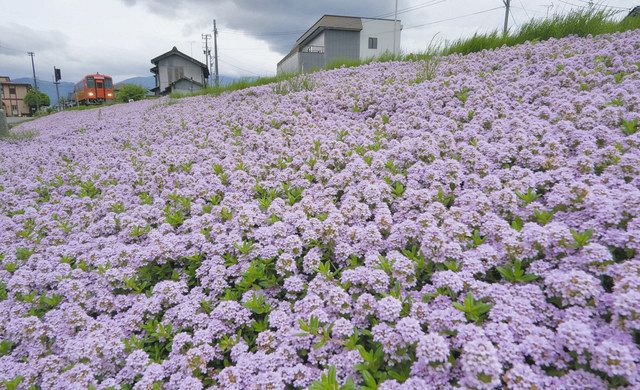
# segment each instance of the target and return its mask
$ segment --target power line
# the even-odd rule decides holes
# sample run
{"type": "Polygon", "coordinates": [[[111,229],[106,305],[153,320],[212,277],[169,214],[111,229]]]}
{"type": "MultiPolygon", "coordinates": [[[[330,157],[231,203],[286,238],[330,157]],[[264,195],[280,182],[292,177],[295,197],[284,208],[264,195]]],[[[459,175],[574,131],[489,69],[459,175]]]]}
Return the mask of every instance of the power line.
{"type": "Polygon", "coordinates": [[[0,45],[0,49],[1,48],[18,53],[22,53],[23,51],[24,50],[19,50],[9,47],[2,45],[0,45]]]}
{"type": "Polygon", "coordinates": [[[584,0],[576,0],[582,3],[587,4],[590,6],[598,7],[614,8],[624,10],[629,10],[632,8],[630,7],[622,7],[610,5],[603,3],[597,3],[591,2],[584,0]]]}
{"type": "Polygon", "coordinates": [[[528,19],[531,19],[531,17],[530,17],[526,8],[524,8],[524,3],[523,5],[522,0],[518,0],[528,19]]]}
{"type": "MultiPolygon", "coordinates": [[[[249,33],[242,31],[237,32],[235,31],[226,31],[230,34],[244,35],[256,37],[279,36],[295,35],[305,33],[308,29],[306,30],[297,30],[283,31],[271,32],[253,33],[249,33]]],[[[445,2],[449,0],[432,0],[427,2],[408,7],[403,9],[399,9],[397,13],[398,15],[435,5],[445,2]]],[[[358,19],[365,19],[360,22],[362,24],[371,23],[376,19],[394,15],[394,11],[389,12],[369,17],[363,17],[358,19]]],[[[358,22],[354,22],[353,27],[358,26],[358,22]]]]}
{"type": "Polygon", "coordinates": [[[518,23],[516,21],[514,16],[512,12],[510,12],[509,15],[511,18],[511,19],[516,26],[517,27],[519,28],[520,27],[518,23]]]}
{"type": "MultiPolygon", "coordinates": [[[[595,8],[596,6],[597,5],[593,4],[589,6],[585,6],[572,3],[562,0],[557,0],[564,4],[583,9],[587,10],[591,10],[595,8]]],[[[610,11],[613,13],[617,13],[624,12],[629,10],[629,8],[625,8],[627,9],[621,9],[614,11],[610,11]]],[[[604,5],[599,7],[603,8],[601,9],[609,8],[613,8],[613,7],[605,6],[604,5]]],[[[615,7],[616,8],[622,8],[620,7],[615,7]]]]}
{"type": "MultiPolygon", "coordinates": [[[[238,66],[230,62],[220,59],[220,62],[222,62],[235,68],[242,71],[247,72],[256,76],[260,77],[260,75],[254,72],[244,68],[238,66]]],[[[228,58],[237,62],[238,61],[232,58],[227,55],[228,58]]]]}
{"type": "Polygon", "coordinates": [[[463,18],[470,16],[481,14],[500,9],[501,9],[505,8],[501,6],[500,7],[496,7],[489,9],[484,10],[455,17],[443,19],[417,25],[409,26],[403,28],[403,31],[404,30],[421,27],[428,25],[431,25],[440,23],[448,21],[455,20],[463,18]]]}

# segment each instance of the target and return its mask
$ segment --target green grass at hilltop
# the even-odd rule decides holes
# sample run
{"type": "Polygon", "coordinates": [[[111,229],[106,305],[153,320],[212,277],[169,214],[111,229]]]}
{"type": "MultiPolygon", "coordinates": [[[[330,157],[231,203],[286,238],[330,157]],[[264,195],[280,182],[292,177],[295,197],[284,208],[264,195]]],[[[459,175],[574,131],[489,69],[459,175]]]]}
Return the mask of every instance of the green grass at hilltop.
{"type": "Polygon", "coordinates": [[[494,49],[504,46],[513,46],[527,42],[543,41],[552,38],[561,38],[573,35],[584,37],[591,35],[597,35],[620,32],[640,28],[640,17],[626,18],[619,20],[613,20],[614,13],[601,10],[590,10],[586,11],[578,11],[563,15],[556,15],[547,19],[534,19],[522,25],[518,30],[511,34],[504,35],[496,31],[485,34],[476,34],[470,38],[462,39],[454,42],[442,50],[442,54],[446,55],[455,53],[464,54],[494,49]]]}

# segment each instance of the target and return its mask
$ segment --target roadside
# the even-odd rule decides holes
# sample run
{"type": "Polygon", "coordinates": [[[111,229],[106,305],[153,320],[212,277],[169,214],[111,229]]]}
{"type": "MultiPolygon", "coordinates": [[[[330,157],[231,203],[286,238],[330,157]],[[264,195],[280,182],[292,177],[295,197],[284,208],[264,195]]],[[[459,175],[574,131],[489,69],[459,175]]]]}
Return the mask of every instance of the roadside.
{"type": "Polygon", "coordinates": [[[10,129],[11,128],[14,127],[23,122],[24,122],[35,119],[34,117],[30,117],[24,116],[22,117],[7,117],[6,119],[10,129]]]}

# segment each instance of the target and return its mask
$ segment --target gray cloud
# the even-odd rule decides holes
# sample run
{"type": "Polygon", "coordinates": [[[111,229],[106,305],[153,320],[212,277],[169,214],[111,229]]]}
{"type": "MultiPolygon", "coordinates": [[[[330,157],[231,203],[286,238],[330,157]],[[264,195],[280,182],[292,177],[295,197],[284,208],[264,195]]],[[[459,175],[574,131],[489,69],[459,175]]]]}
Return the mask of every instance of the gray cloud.
{"type": "MultiPolygon", "coordinates": [[[[217,19],[218,24],[233,30],[242,31],[248,35],[266,42],[269,48],[282,54],[287,53],[291,48],[296,39],[318,19],[324,14],[333,14],[363,16],[377,16],[393,12],[391,2],[381,2],[377,0],[361,0],[356,2],[341,0],[329,0],[312,2],[297,0],[234,0],[121,0],[128,5],[140,4],[144,6],[151,12],[167,18],[183,18],[196,22],[183,30],[185,34],[206,29],[210,30],[213,18],[217,19]]],[[[224,33],[221,28],[220,34],[224,33]]]]}
{"type": "Polygon", "coordinates": [[[31,50],[40,52],[64,50],[68,46],[69,38],[64,34],[58,31],[52,30],[45,31],[35,30],[26,26],[14,23],[10,23],[7,25],[0,25],[0,54],[7,56],[22,56],[26,53],[13,47],[11,43],[19,43],[23,47],[27,47],[31,50]]]}
{"type": "Polygon", "coordinates": [[[52,30],[36,30],[20,24],[12,23],[6,26],[0,26],[0,62],[2,66],[0,73],[14,78],[19,77],[31,76],[31,61],[25,50],[35,51],[35,62],[37,79],[52,80],[53,65],[63,69],[63,81],[76,81],[86,74],[95,72],[108,73],[114,76],[119,75],[129,75],[133,73],[143,73],[149,66],[146,59],[142,60],[135,52],[126,48],[111,48],[79,47],[71,45],[69,37],[60,31],[52,30]]]}

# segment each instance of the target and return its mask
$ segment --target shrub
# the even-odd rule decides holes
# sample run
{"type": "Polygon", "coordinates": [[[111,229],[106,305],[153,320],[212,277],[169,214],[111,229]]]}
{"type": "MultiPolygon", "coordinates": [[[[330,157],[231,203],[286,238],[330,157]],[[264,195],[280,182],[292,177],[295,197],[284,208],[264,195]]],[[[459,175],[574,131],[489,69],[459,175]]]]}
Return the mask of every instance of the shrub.
{"type": "Polygon", "coordinates": [[[50,105],[50,101],[49,96],[35,89],[30,89],[25,96],[24,101],[32,110],[38,107],[44,107],[50,105]]]}
{"type": "Polygon", "coordinates": [[[138,101],[139,100],[144,99],[147,94],[147,89],[141,86],[133,84],[125,84],[120,87],[116,94],[116,102],[127,102],[130,100],[138,101]]]}

